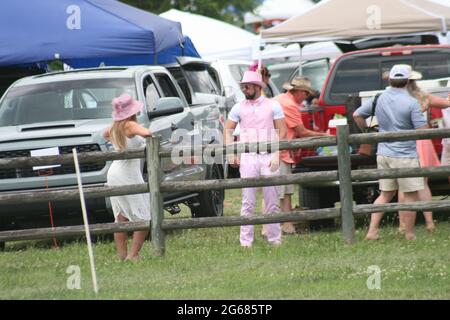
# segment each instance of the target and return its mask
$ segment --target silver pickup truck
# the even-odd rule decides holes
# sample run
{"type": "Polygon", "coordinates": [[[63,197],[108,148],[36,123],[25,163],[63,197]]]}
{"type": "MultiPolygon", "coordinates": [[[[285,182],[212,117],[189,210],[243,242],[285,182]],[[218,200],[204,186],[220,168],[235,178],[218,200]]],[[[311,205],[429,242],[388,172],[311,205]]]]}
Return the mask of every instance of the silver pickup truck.
{"type": "MultiPolygon", "coordinates": [[[[158,66],[133,66],[86,69],[46,74],[24,78],[11,85],[0,100],[0,158],[29,157],[33,150],[57,148],[60,154],[68,154],[74,146],[80,152],[102,151],[111,150],[112,146],[103,139],[102,132],[111,122],[111,100],[125,91],[146,104],[144,110],[138,115],[138,121],[156,134],[161,135],[162,147],[169,147],[178,142],[173,139],[173,133],[180,129],[192,136],[198,135],[201,139],[206,129],[223,130],[217,103],[189,105],[182,91],[171,74],[166,68],[158,66]]],[[[69,189],[77,187],[74,166],[63,165],[46,170],[36,170],[32,168],[0,170],[0,192],[25,191],[41,191],[47,189],[69,189]]],[[[197,193],[187,194],[174,192],[163,196],[166,208],[172,214],[180,211],[178,205],[182,203],[189,206],[194,217],[222,215],[224,191],[206,191],[197,193]]],[[[48,225],[49,208],[47,203],[38,203],[28,206],[0,206],[0,229],[16,229],[29,226],[48,225]]],[[[161,161],[164,180],[181,180],[185,181],[222,178],[223,168],[218,164],[175,164],[168,158],[161,161]]],[[[104,186],[110,162],[81,165],[83,183],[87,186],[104,186]]],[[[65,224],[73,218],[79,222],[80,202],[53,202],[55,225],[65,224]]],[[[93,222],[107,221],[111,219],[109,199],[90,199],[87,204],[93,222]]]]}

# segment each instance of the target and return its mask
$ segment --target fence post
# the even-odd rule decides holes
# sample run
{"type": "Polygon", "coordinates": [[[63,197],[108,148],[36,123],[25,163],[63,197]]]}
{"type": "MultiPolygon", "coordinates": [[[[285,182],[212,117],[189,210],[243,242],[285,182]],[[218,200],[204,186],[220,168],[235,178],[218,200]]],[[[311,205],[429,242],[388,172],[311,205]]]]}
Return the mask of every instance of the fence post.
{"type": "Polygon", "coordinates": [[[338,164],[338,171],[341,207],[342,225],[343,234],[345,242],[351,244],[355,242],[355,230],[353,214],[353,196],[351,176],[351,162],[348,139],[349,137],[349,125],[338,125],[337,128],[338,164]]]}
{"type": "Polygon", "coordinates": [[[160,190],[161,174],[159,153],[160,141],[160,136],[153,136],[146,139],[147,146],[146,149],[147,169],[150,200],[151,219],[150,226],[152,243],[153,245],[154,255],[161,256],[165,254],[165,234],[161,227],[164,215],[162,196],[160,190]]]}

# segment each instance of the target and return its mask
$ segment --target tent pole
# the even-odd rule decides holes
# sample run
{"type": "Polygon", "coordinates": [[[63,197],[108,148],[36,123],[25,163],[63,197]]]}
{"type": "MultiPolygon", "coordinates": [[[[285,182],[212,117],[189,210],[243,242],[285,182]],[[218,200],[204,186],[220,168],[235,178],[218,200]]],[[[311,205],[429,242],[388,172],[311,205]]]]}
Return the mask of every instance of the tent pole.
{"type": "Polygon", "coordinates": [[[179,44],[181,51],[181,56],[185,56],[185,46],[184,48],[185,39],[181,40],[180,38],[179,40],[179,44]]]}
{"type": "Polygon", "coordinates": [[[258,57],[258,72],[262,73],[262,50],[263,46],[262,39],[262,31],[263,27],[262,26],[260,32],[259,36],[259,40],[258,57]]]}

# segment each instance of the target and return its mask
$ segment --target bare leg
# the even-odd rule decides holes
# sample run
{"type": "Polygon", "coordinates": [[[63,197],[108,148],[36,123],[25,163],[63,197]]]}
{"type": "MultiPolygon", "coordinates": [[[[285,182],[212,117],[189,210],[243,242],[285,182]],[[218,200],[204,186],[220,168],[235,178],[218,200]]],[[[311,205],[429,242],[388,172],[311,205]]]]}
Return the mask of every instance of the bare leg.
{"type": "MultiPolygon", "coordinates": [[[[379,237],[378,233],[379,231],[379,225],[381,221],[383,216],[382,212],[371,213],[371,219],[369,229],[367,234],[365,238],[367,240],[377,240],[379,237]]],[[[381,191],[381,192],[380,196],[374,201],[375,206],[377,204],[382,204],[389,203],[395,195],[397,191],[381,191]]]]}
{"type": "MultiPolygon", "coordinates": [[[[399,226],[398,230],[400,233],[404,233],[405,231],[405,224],[403,220],[403,214],[402,216],[399,212],[399,226]]],[[[398,203],[404,203],[404,193],[399,191],[398,194],[398,203]]]]}
{"type": "MultiPolygon", "coordinates": [[[[414,211],[401,211],[399,215],[403,215],[403,219],[405,227],[405,238],[408,240],[414,240],[415,238],[415,231],[414,231],[416,216],[416,212],[414,211]]],[[[419,197],[418,192],[416,191],[414,192],[405,192],[404,195],[405,199],[405,203],[414,202],[418,201],[419,197]]]]}
{"type": "MultiPolygon", "coordinates": [[[[419,201],[432,201],[432,195],[430,189],[428,185],[428,180],[426,177],[425,180],[424,189],[418,191],[419,201]]],[[[433,219],[433,214],[431,211],[427,211],[423,213],[425,219],[426,227],[427,231],[431,233],[435,231],[435,227],[433,219]]]]}
{"type": "MultiPolygon", "coordinates": [[[[282,212],[287,213],[292,211],[291,196],[291,194],[284,194],[284,198],[280,200],[280,205],[282,212]]],[[[291,222],[286,222],[282,224],[282,232],[288,234],[294,234],[296,230],[294,224],[291,222]]]]}
{"type": "Polygon", "coordinates": [[[139,260],[139,252],[149,232],[149,231],[145,230],[143,231],[135,231],[133,234],[133,239],[131,248],[126,260],[137,261],[139,260]]]}
{"type": "MultiPolygon", "coordinates": [[[[127,242],[128,236],[126,232],[121,232],[123,233],[114,233],[114,238],[117,250],[117,254],[120,260],[122,260],[126,259],[127,255],[127,242]]],[[[128,220],[120,214],[117,217],[117,221],[120,222],[127,222],[128,220]]]]}

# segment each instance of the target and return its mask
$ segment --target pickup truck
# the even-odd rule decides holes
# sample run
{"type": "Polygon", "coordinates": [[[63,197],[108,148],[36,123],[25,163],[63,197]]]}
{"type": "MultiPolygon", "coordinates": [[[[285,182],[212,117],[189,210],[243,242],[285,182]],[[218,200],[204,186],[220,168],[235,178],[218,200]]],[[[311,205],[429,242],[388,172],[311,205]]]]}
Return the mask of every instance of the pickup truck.
{"type": "MultiPolygon", "coordinates": [[[[12,84],[0,100],[0,158],[29,157],[33,150],[57,147],[60,154],[71,153],[71,148],[76,147],[78,152],[103,151],[111,150],[113,146],[102,138],[102,131],[111,124],[112,99],[125,91],[145,104],[144,111],[138,114],[138,121],[156,134],[161,135],[161,147],[171,147],[179,142],[172,139],[177,129],[182,129],[193,137],[197,135],[203,136],[204,132],[210,128],[220,130],[220,113],[216,103],[189,105],[181,89],[172,75],[166,68],[159,66],[134,66],[130,67],[107,67],[42,74],[21,79],[12,84]]],[[[77,181],[73,166],[63,165],[47,170],[34,170],[30,168],[0,170],[0,192],[35,191],[76,188],[77,181]]],[[[224,191],[209,191],[194,193],[175,192],[164,195],[164,202],[167,210],[173,214],[180,212],[178,205],[182,203],[189,206],[193,217],[214,216],[222,215],[224,191]]],[[[30,205],[2,205],[0,209],[0,229],[12,229],[49,224],[49,208],[47,203],[38,203],[30,205]]],[[[222,178],[223,169],[219,164],[207,165],[203,163],[173,163],[170,158],[165,158],[160,161],[164,180],[180,180],[184,181],[222,178]]],[[[69,221],[80,221],[80,205],[78,201],[66,201],[62,202],[52,202],[56,227],[69,221]]],[[[81,165],[82,180],[85,187],[104,185],[110,162],[81,165]]],[[[88,200],[87,207],[90,213],[91,222],[111,221],[110,204],[108,197],[88,200]]]]}
{"type": "MultiPolygon", "coordinates": [[[[302,111],[302,119],[307,129],[324,131],[328,130],[328,123],[337,114],[347,117],[351,134],[360,132],[353,120],[352,113],[360,104],[360,92],[384,90],[387,85],[387,81],[383,79],[382,74],[396,64],[409,64],[416,70],[422,73],[424,82],[423,89],[428,92],[439,96],[446,97],[450,89],[446,80],[450,75],[450,46],[442,45],[417,45],[413,46],[396,46],[349,52],[339,57],[334,63],[329,71],[321,92],[318,106],[314,106],[302,111]]],[[[335,202],[339,201],[339,193],[337,181],[332,183],[310,183],[301,187],[300,194],[300,199],[302,206],[310,208],[320,208],[333,207],[335,202]]],[[[337,170],[337,156],[320,156],[313,150],[302,150],[302,157],[297,164],[294,172],[337,170]]],[[[369,181],[367,182],[353,182],[354,197],[357,203],[372,203],[378,193],[378,181],[369,181]]],[[[367,156],[359,153],[358,146],[354,145],[352,156],[352,169],[365,168],[376,168],[376,161],[375,156],[367,156]]],[[[448,195],[450,191],[449,180],[445,179],[430,179],[429,184],[433,195],[448,195]]],[[[437,124],[442,117],[442,111],[432,108],[430,116],[431,124],[437,124]]],[[[441,139],[432,140],[439,156],[442,150],[441,139]]]]}

